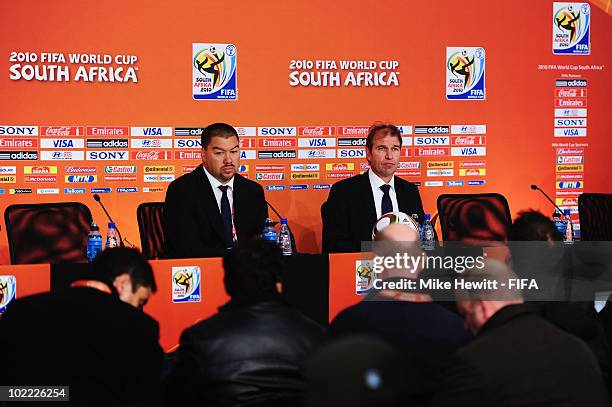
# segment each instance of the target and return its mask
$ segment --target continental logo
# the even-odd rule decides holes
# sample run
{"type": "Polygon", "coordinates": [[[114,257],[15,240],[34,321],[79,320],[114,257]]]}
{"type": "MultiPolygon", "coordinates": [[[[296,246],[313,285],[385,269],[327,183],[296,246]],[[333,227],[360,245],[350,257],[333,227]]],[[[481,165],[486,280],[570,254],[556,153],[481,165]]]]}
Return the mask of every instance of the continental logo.
{"type": "Polygon", "coordinates": [[[433,169],[438,168],[453,168],[455,162],[451,161],[429,161],[431,162],[427,162],[427,168],[433,169]]]}
{"type": "Polygon", "coordinates": [[[172,166],[144,166],[144,173],[149,174],[171,173],[174,173],[176,167],[172,166]]]}
{"type": "Polygon", "coordinates": [[[319,179],[319,173],[317,172],[310,172],[306,173],[292,173],[291,175],[291,179],[294,180],[302,180],[315,179],[319,179]]]}
{"type": "Polygon", "coordinates": [[[584,165],[580,164],[576,164],[578,165],[557,165],[556,168],[556,172],[583,172],[584,170],[584,165]]]}
{"type": "Polygon", "coordinates": [[[327,163],[326,166],[326,171],[353,171],[354,169],[354,163],[327,163]]]}
{"type": "Polygon", "coordinates": [[[459,171],[459,175],[462,176],[477,176],[486,175],[486,169],[482,168],[475,168],[473,169],[460,169],[459,171]]]}
{"type": "Polygon", "coordinates": [[[24,166],[23,168],[24,174],[57,174],[57,166],[24,166]]]}
{"type": "Polygon", "coordinates": [[[7,175],[9,176],[0,176],[0,183],[16,183],[16,176],[12,175],[7,175]]]}

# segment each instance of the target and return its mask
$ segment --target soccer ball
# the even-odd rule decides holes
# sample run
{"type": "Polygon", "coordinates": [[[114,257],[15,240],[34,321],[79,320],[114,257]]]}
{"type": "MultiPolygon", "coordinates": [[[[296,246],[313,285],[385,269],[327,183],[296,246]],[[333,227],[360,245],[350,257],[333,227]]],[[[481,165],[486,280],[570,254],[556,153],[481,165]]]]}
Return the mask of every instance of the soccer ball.
{"type": "Polygon", "coordinates": [[[377,234],[384,230],[388,225],[395,223],[401,223],[410,226],[418,233],[419,229],[418,223],[410,216],[402,212],[390,212],[381,216],[375,223],[372,232],[372,240],[375,240],[377,234]]]}

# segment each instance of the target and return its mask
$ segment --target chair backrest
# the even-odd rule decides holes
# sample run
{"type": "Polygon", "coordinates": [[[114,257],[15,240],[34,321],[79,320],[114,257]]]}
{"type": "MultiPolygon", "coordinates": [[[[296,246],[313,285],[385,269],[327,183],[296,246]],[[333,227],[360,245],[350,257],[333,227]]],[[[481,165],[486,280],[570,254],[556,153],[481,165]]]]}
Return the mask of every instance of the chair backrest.
{"type": "Polygon", "coordinates": [[[578,199],[578,205],[580,224],[581,240],[592,241],[612,241],[612,194],[592,193],[582,193],[578,199]]]}
{"type": "Polygon", "coordinates": [[[163,221],[164,211],[164,202],[146,202],[139,205],[137,209],[137,217],[143,255],[149,260],[154,259],[164,258],[164,250],[165,246],[164,239],[163,221]]]}
{"type": "Polygon", "coordinates": [[[437,200],[437,206],[443,238],[444,241],[462,241],[466,242],[491,241],[505,241],[512,221],[508,203],[505,197],[496,193],[484,193],[482,194],[444,194],[439,196],[437,200]]]}
{"type": "Polygon", "coordinates": [[[64,203],[22,204],[11,205],[6,208],[4,214],[10,254],[11,264],[68,263],[87,262],[86,250],[87,246],[87,238],[92,220],[91,212],[87,206],[78,202],[68,202],[64,203]]]}

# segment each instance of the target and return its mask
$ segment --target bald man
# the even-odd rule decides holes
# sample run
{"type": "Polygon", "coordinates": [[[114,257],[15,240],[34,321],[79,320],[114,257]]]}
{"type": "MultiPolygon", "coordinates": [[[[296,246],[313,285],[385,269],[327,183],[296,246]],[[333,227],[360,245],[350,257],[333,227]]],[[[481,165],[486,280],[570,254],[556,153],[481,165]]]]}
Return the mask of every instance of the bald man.
{"type": "Polygon", "coordinates": [[[450,368],[443,374],[444,380],[433,400],[432,406],[534,406],[609,406],[609,399],[599,367],[593,354],[581,340],[563,331],[543,318],[538,307],[532,304],[524,304],[522,294],[518,291],[509,289],[508,281],[516,276],[505,264],[492,260],[486,260],[483,269],[467,270],[461,278],[468,282],[498,281],[498,288],[457,292],[457,306],[465,318],[466,324],[476,336],[474,341],[456,353],[451,362],[450,368]]]}
{"type": "MultiPolygon", "coordinates": [[[[443,366],[454,352],[460,347],[468,343],[471,337],[463,326],[463,322],[458,315],[433,302],[429,295],[418,292],[392,289],[372,291],[359,303],[343,311],[334,319],[329,328],[328,334],[332,339],[355,334],[366,334],[379,338],[397,349],[403,357],[403,361],[408,368],[407,393],[406,405],[423,406],[428,405],[432,394],[437,385],[437,376],[443,366]]],[[[412,224],[395,223],[387,226],[376,234],[375,250],[378,256],[394,256],[398,253],[406,253],[411,256],[422,256],[418,239],[418,233],[412,224]]],[[[421,269],[411,270],[392,267],[383,269],[379,275],[383,282],[391,282],[403,279],[416,279],[421,269]]]]}

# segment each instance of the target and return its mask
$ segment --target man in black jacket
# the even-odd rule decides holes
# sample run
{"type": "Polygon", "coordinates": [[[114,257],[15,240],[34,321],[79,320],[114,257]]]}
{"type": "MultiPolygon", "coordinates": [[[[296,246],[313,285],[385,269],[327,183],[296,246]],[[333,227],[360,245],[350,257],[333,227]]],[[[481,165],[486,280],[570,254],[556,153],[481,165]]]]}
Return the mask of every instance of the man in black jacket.
{"type": "Polygon", "coordinates": [[[594,355],[583,342],[542,318],[539,307],[531,304],[524,304],[520,292],[508,289],[510,278],[517,278],[508,267],[499,262],[488,260],[482,270],[474,269],[464,273],[461,279],[466,283],[480,283],[480,289],[458,291],[458,308],[465,318],[466,323],[477,337],[474,341],[456,353],[432,402],[432,406],[499,406],[591,406],[609,406],[609,399],[601,373],[594,355]],[[488,281],[496,281],[499,287],[495,290],[492,284],[484,285],[488,281]],[[505,288],[501,286],[502,281],[506,284],[505,288]]]}
{"type": "Polygon", "coordinates": [[[276,286],[282,263],[282,257],[278,248],[268,242],[257,240],[241,243],[224,258],[225,286],[231,300],[220,309],[218,314],[187,329],[182,334],[174,368],[168,378],[166,400],[169,405],[252,406],[279,406],[300,405],[304,395],[304,380],[301,365],[324,336],[321,327],[284,303],[280,298],[276,286]]]}
{"type": "Polygon", "coordinates": [[[140,406],[157,405],[161,399],[159,389],[163,352],[158,343],[159,329],[157,322],[135,306],[146,302],[147,294],[155,290],[155,281],[151,267],[137,250],[124,248],[112,248],[99,253],[92,265],[92,272],[87,279],[75,281],[70,288],[63,291],[28,296],[11,303],[0,321],[0,348],[4,350],[0,381],[4,385],[60,385],[69,386],[71,405],[140,406]]]}
{"type": "Polygon", "coordinates": [[[167,257],[174,258],[221,257],[233,246],[236,241],[251,238],[262,233],[267,213],[267,207],[262,186],[237,174],[240,161],[239,137],[235,129],[230,125],[223,123],[215,123],[205,128],[202,135],[202,164],[193,171],[177,179],[170,184],[167,191],[164,210],[164,231],[167,257]]]}
{"type": "Polygon", "coordinates": [[[361,252],[361,241],[371,241],[372,228],[376,220],[385,213],[395,211],[418,215],[420,223],[423,219],[423,208],[418,189],[415,185],[394,175],[399,162],[402,143],[400,131],[395,125],[378,123],[370,128],[366,142],[366,158],[370,166],[369,171],[334,184],[330,191],[328,199],[323,205],[321,210],[323,226],[322,243],[322,253],[341,252],[361,252]]]}

